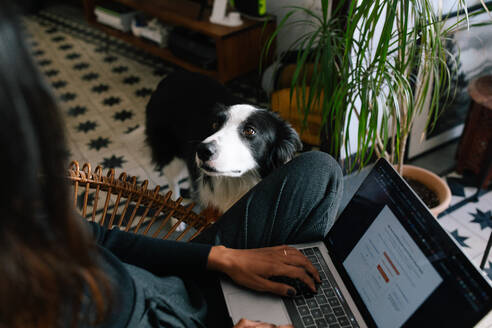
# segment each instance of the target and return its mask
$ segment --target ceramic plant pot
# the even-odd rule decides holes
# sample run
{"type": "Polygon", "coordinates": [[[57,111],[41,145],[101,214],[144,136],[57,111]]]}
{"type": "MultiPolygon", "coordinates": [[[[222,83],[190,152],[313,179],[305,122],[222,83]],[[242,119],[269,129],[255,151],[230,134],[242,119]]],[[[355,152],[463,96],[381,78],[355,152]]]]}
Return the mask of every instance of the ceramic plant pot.
{"type": "Polygon", "coordinates": [[[411,165],[404,165],[402,175],[406,178],[415,180],[425,185],[436,194],[440,204],[430,209],[431,213],[436,217],[440,213],[449,207],[451,199],[451,192],[446,182],[441,178],[432,172],[423,168],[411,165]]]}

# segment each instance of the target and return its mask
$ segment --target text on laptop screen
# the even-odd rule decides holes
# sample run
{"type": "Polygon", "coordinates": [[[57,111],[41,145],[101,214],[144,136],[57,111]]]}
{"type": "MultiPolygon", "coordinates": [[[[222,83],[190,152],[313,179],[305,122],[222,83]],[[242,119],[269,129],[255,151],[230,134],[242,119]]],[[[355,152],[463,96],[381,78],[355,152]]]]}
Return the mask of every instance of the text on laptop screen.
{"type": "Polygon", "coordinates": [[[480,275],[424,206],[386,161],[379,161],[375,166],[328,234],[325,242],[337,268],[363,314],[372,326],[385,327],[416,326],[446,326],[467,327],[477,322],[489,311],[492,300],[492,288],[480,275]]]}
{"type": "Polygon", "coordinates": [[[400,327],[430,295],[443,280],[426,257],[418,247],[388,207],[386,205],[344,261],[343,265],[376,323],[378,327],[400,327]]]}

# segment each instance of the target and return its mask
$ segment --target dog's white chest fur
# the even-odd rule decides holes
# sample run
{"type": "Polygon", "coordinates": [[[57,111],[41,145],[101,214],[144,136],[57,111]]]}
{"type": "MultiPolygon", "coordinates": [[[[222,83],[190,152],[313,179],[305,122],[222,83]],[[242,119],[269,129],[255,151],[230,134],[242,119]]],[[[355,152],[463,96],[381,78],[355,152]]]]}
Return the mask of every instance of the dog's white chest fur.
{"type": "Polygon", "coordinates": [[[198,184],[198,196],[202,205],[215,207],[222,213],[226,211],[237,201],[261,180],[260,175],[254,170],[252,170],[240,177],[214,176],[202,176],[198,184]]]}

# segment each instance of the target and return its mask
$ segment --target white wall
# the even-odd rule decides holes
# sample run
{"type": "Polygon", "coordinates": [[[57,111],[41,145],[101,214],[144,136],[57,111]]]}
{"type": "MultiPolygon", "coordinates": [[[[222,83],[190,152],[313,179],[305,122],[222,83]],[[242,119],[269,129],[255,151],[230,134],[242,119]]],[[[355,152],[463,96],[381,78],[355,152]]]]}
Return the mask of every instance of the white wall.
{"type": "MultiPolygon", "coordinates": [[[[442,8],[442,14],[445,15],[449,13],[453,13],[457,11],[458,0],[431,0],[432,4],[437,13],[437,11],[440,5],[442,8]]],[[[467,7],[469,7],[480,4],[480,0],[467,0],[466,3],[467,3],[467,7]]]]}
{"type": "MultiPolygon", "coordinates": [[[[266,0],[267,12],[276,16],[277,18],[277,23],[279,23],[286,14],[291,10],[289,7],[296,6],[304,7],[316,12],[321,13],[321,4],[320,0],[266,0]]],[[[306,31],[306,28],[301,26],[288,26],[281,30],[278,36],[277,45],[277,49],[278,53],[286,51],[293,42],[306,31]]],[[[296,15],[292,16],[292,20],[306,18],[308,15],[296,15]]]]}

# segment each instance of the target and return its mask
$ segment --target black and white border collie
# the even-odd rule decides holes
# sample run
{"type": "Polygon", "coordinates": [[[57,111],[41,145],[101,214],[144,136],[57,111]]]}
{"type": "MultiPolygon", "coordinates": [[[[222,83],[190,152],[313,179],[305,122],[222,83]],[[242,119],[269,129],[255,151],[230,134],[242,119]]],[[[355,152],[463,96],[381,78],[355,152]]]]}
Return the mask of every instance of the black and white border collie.
{"type": "Polygon", "coordinates": [[[153,161],[162,168],[175,199],[180,196],[178,181],[187,171],[190,181],[192,199],[203,208],[211,207],[223,213],[264,177],[280,166],[289,161],[302,147],[298,134],[290,125],[273,112],[247,104],[230,94],[224,86],[212,79],[195,73],[177,72],[165,78],[158,86],[147,105],[146,114],[146,130],[147,142],[151,148],[153,161]]]}

